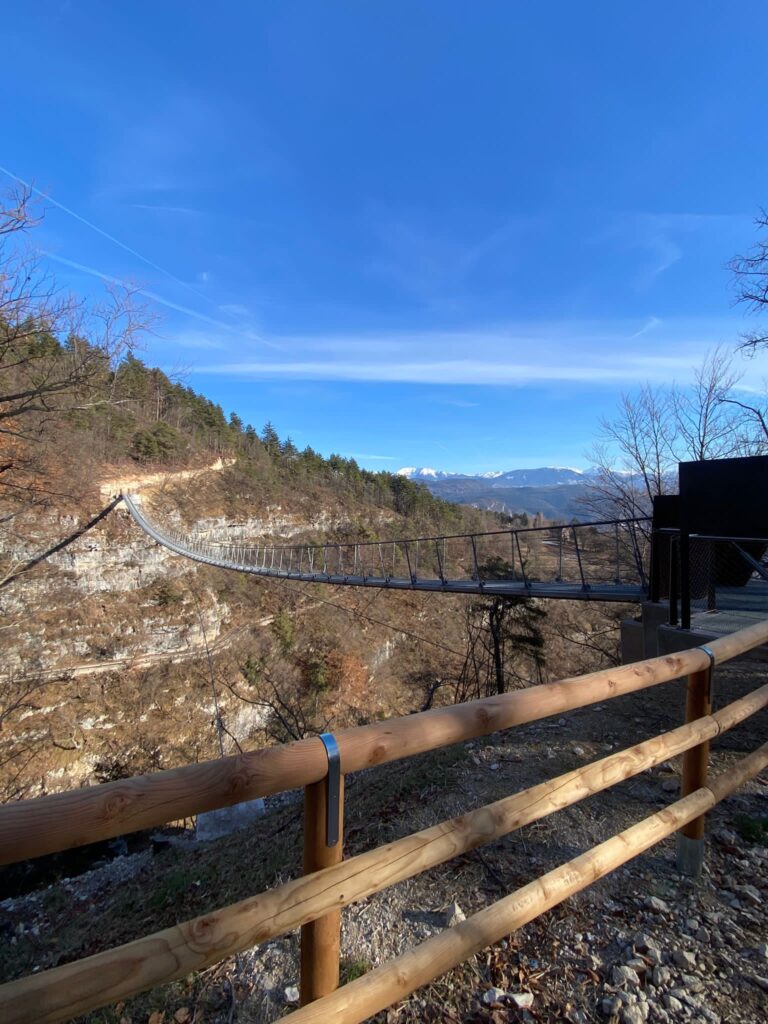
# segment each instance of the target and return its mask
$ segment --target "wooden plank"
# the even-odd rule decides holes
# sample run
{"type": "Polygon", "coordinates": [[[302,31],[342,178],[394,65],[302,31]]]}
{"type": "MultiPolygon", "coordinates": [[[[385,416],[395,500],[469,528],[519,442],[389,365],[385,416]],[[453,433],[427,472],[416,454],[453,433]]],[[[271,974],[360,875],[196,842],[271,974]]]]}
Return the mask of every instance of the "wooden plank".
{"type": "MultiPolygon", "coordinates": [[[[300,991],[302,1005],[328,994],[337,988],[339,983],[341,915],[340,904],[332,911],[303,925],[301,931],[301,958],[300,991]]],[[[338,824],[338,842],[330,848],[326,843],[327,794],[325,781],[313,784],[305,789],[303,874],[307,875],[341,863],[343,854],[343,807],[344,779],[342,775],[340,782],[340,794],[338,824]]]]}
{"type": "Polygon", "coordinates": [[[657,764],[745,719],[768,704],[768,684],[710,717],[681,727],[499,801],[246,900],[95,956],[0,986],[0,1019],[6,1024],[53,1024],[201,969],[241,950],[266,941],[499,837],[657,764]]]}
{"type": "Polygon", "coordinates": [[[491,944],[495,943],[653,846],[714,806],[717,800],[727,795],[768,766],[768,743],[740,762],[736,770],[717,777],[717,797],[710,788],[700,789],[512,893],[507,897],[318,1001],[282,1018],[291,1024],[357,1024],[405,997],[491,944]]]}
{"type": "Polygon", "coordinates": [[[315,737],[306,740],[132,778],[0,806],[0,865],[78,846],[187,817],[261,796],[299,787],[325,777],[327,758],[321,741],[315,737]]]}

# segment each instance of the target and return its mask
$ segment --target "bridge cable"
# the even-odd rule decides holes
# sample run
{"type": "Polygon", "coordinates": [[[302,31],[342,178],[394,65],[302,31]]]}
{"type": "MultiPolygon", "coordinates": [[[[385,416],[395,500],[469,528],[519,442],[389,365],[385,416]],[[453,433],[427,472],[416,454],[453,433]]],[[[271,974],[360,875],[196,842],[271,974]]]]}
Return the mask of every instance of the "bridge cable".
{"type": "Polygon", "coordinates": [[[10,571],[4,579],[0,580],[0,589],[8,585],[49,557],[65,548],[93,528],[111,512],[123,497],[118,496],[82,527],[42,553],[29,559],[14,571],[10,571]]]}

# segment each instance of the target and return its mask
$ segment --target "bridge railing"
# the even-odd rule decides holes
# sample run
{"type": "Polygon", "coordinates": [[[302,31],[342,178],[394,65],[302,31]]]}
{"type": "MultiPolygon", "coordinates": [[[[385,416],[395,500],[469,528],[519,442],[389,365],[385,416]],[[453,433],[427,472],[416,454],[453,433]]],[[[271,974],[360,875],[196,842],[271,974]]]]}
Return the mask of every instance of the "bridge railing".
{"type": "Polygon", "coordinates": [[[501,590],[504,583],[519,584],[518,590],[535,592],[537,584],[568,584],[586,594],[595,585],[628,585],[647,589],[647,568],[650,557],[647,519],[627,519],[490,531],[478,533],[371,541],[344,541],[317,544],[306,542],[287,545],[231,537],[231,530],[183,534],[177,528],[154,525],[129,496],[125,499],[134,518],[151,536],[180,553],[227,568],[269,576],[386,586],[420,586],[433,589],[501,590]]]}
{"type": "Polygon", "coordinates": [[[289,1020],[356,1024],[408,994],[677,831],[679,866],[690,873],[702,868],[704,815],[719,801],[768,766],[768,743],[713,780],[707,778],[709,740],[768,706],[768,684],[714,713],[711,706],[712,667],[768,642],[768,621],[714,641],[710,646],[454,706],[446,707],[285,745],[0,807],[0,864],[40,855],[304,785],[305,789],[305,875],[269,891],[94,956],[31,975],[0,987],[0,1018],[6,1024],[58,1022],[200,970],[242,950],[302,926],[302,1006],[289,1020]],[[686,724],[561,776],[343,862],[343,781],[346,774],[666,683],[688,674],[686,724]],[[339,913],[344,906],[486,843],[682,753],[681,799],[403,955],[339,989],[339,913]]]}

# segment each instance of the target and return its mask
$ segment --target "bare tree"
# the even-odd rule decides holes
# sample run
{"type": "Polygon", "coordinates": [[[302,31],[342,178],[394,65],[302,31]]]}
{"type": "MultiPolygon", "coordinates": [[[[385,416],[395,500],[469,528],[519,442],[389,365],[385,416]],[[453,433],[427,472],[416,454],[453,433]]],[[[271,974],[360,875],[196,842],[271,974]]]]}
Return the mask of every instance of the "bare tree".
{"type": "Polygon", "coordinates": [[[673,465],[674,412],[669,392],[645,385],[636,396],[622,395],[617,417],[601,420],[599,436],[589,455],[594,467],[593,482],[582,502],[584,511],[598,519],[629,519],[648,514],[654,495],[668,493],[673,486],[673,465]]]}
{"type": "MultiPolygon", "coordinates": [[[[543,682],[546,665],[546,653],[543,625],[547,617],[545,609],[535,600],[525,597],[496,596],[488,599],[471,600],[466,607],[466,626],[467,645],[464,663],[454,685],[454,703],[502,693],[510,689],[543,682]]],[[[512,567],[501,558],[492,558],[482,568],[484,578],[507,578],[512,567]]],[[[428,695],[431,702],[436,691],[428,695]]]]}
{"type": "Polygon", "coordinates": [[[765,401],[760,402],[757,398],[750,403],[730,397],[724,397],[721,402],[740,408],[751,421],[751,425],[745,424],[746,432],[742,439],[741,444],[744,449],[755,448],[754,454],[764,453],[768,446],[768,407],[765,401]]]}
{"type": "Polygon", "coordinates": [[[702,364],[695,372],[693,384],[689,388],[673,387],[670,392],[673,416],[674,433],[672,438],[671,451],[676,461],[701,461],[705,459],[722,458],[751,453],[739,428],[739,415],[727,405],[727,399],[739,382],[740,375],[733,371],[731,357],[721,348],[717,348],[706,356],[702,364]]]}
{"type": "MultiPolygon", "coordinates": [[[[737,303],[744,304],[749,312],[759,314],[768,313],[768,235],[759,238],[746,254],[735,256],[728,265],[733,275],[737,303]]],[[[759,348],[768,346],[768,330],[763,328],[743,334],[741,348],[751,355],[759,348]]],[[[755,219],[755,224],[759,232],[768,232],[768,211],[763,208],[755,219]]]]}
{"type": "Polygon", "coordinates": [[[589,454],[595,470],[593,483],[581,504],[585,511],[598,519],[631,518],[650,514],[653,496],[675,492],[677,484],[677,463],[758,454],[766,450],[768,439],[765,414],[761,406],[748,404],[737,398],[740,376],[733,369],[731,357],[720,347],[708,354],[696,372],[691,386],[673,385],[667,388],[642,387],[637,395],[623,395],[616,418],[602,421],[599,438],[589,454]]]}
{"type": "Polygon", "coordinates": [[[287,663],[281,662],[282,669],[277,676],[267,661],[248,657],[240,667],[242,685],[224,683],[231,695],[241,702],[257,707],[263,712],[262,729],[267,740],[278,743],[283,743],[326,732],[331,724],[331,718],[322,714],[318,693],[308,691],[295,672],[286,671],[287,663]],[[243,685],[249,692],[243,692],[243,685]]]}
{"type": "Polygon", "coordinates": [[[51,435],[51,428],[61,416],[111,402],[109,382],[120,359],[135,346],[138,335],[149,327],[151,318],[136,300],[136,293],[129,288],[111,287],[102,303],[90,306],[61,291],[43,268],[35,251],[24,244],[27,235],[40,221],[32,206],[30,187],[18,187],[0,201],[0,482],[5,488],[32,492],[44,488],[38,463],[40,442],[51,435]]]}

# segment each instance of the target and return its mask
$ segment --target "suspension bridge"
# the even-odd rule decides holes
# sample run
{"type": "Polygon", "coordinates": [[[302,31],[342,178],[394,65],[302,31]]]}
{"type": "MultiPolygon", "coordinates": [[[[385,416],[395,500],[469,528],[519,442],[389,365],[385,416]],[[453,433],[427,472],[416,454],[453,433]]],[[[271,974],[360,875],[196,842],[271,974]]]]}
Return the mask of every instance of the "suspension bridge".
{"type": "Polygon", "coordinates": [[[377,541],[309,543],[279,545],[226,536],[228,531],[184,531],[173,525],[162,525],[150,519],[135,497],[125,493],[122,498],[134,522],[154,541],[181,556],[220,568],[266,577],[328,584],[419,591],[631,603],[648,599],[649,519],[641,518],[502,530],[478,533],[377,541]]]}

